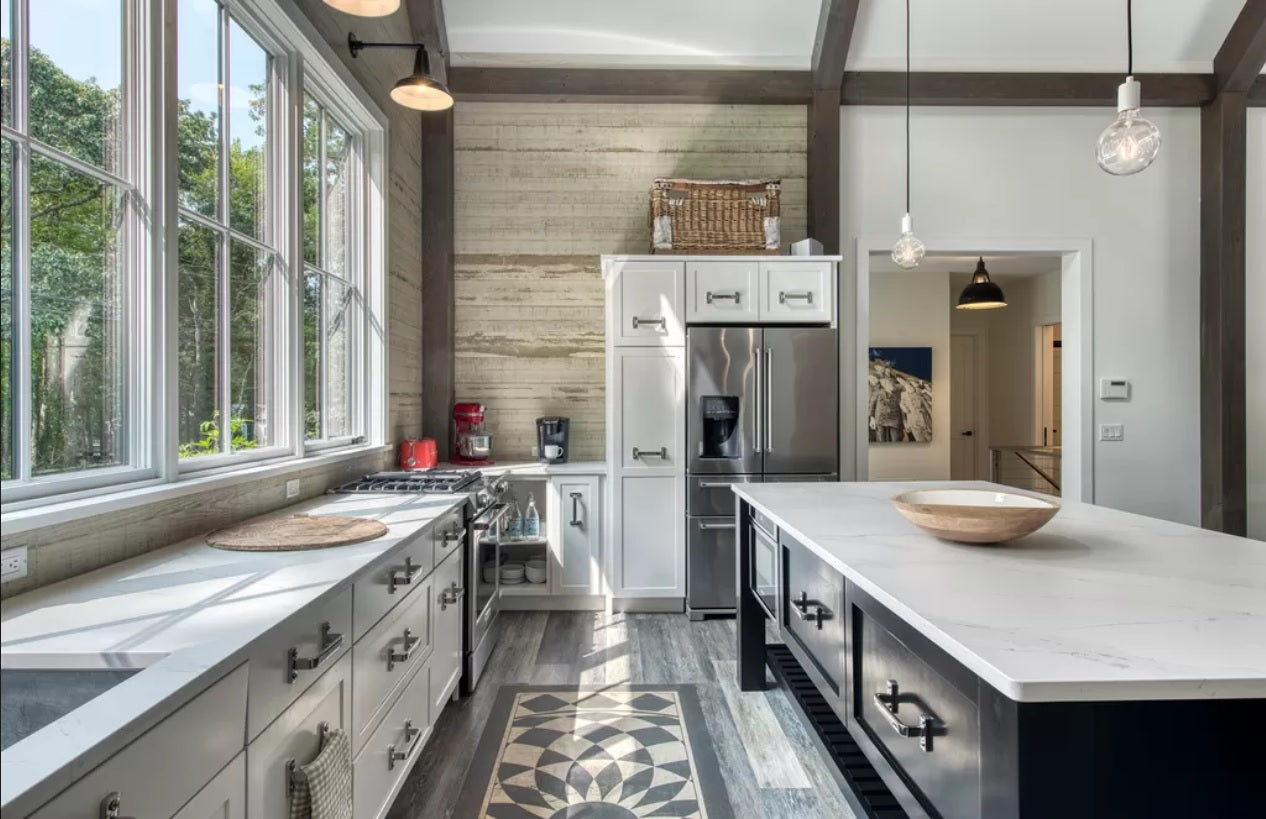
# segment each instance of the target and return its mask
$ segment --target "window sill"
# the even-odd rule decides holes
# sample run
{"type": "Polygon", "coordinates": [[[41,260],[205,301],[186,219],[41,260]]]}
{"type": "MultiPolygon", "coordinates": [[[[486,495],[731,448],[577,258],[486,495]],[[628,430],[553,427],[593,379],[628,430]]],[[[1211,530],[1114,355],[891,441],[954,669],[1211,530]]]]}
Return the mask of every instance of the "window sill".
{"type": "Polygon", "coordinates": [[[384,445],[369,445],[239,469],[226,473],[185,478],[171,483],[155,482],[105,494],[53,502],[0,514],[0,523],[6,536],[57,524],[136,507],[206,491],[216,490],[251,481],[272,478],[280,479],[319,467],[362,458],[391,451],[393,447],[384,445]]]}

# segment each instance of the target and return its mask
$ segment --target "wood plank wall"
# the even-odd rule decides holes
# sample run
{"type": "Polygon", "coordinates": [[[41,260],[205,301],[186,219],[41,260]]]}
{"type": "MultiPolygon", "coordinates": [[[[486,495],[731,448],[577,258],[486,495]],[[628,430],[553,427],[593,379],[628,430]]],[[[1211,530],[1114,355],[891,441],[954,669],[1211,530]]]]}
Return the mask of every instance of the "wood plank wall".
{"type": "Polygon", "coordinates": [[[456,387],[458,400],[478,400],[487,406],[496,457],[503,460],[531,458],[537,416],[557,414],[571,417],[571,457],[575,460],[604,458],[604,409],[603,290],[599,258],[604,253],[648,253],[647,209],[651,182],[656,176],[719,179],[770,177],[783,179],[782,218],[784,244],[805,237],[806,109],[802,106],[496,103],[461,103],[456,108],[456,387]]]}
{"type": "MultiPolygon", "coordinates": [[[[390,119],[388,229],[389,284],[388,309],[390,351],[388,436],[393,440],[421,432],[421,115],[396,105],[387,97],[391,86],[411,69],[411,53],[373,50],[352,61],[347,52],[346,40],[349,21],[354,21],[356,34],[367,41],[410,41],[408,18],[403,11],[384,18],[350,18],[319,2],[301,4],[320,33],[390,119]]],[[[284,478],[268,478],[57,525],[0,537],[0,549],[28,545],[29,576],[0,586],[0,599],[104,566],[292,503],[284,498],[284,478]]],[[[348,462],[311,468],[300,474],[303,498],[316,496],[332,485],[383,467],[394,458],[374,454],[348,462]]]]}

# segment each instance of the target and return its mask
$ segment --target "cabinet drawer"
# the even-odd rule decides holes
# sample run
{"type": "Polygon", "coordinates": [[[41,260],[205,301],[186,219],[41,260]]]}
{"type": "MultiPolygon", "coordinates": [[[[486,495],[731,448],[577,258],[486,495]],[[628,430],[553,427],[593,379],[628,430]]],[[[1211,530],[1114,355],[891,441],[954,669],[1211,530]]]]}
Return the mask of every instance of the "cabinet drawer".
{"type": "Polygon", "coordinates": [[[402,605],[395,608],[352,648],[353,677],[353,749],[358,750],[369,736],[389,704],[393,700],[413,671],[428,659],[433,649],[433,639],[430,619],[433,602],[433,575],[412,589],[402,605]]]}
{"type": "Polygon", "coordinates": [[[756,302],[758,266],[756,262],[722,262],[695,262],[688,265],[686,274],[687,320],[693,323],[753,323],[758,317],[758,307],[756,302]]]}
{"type": "Polygon", "coordinates": [[[436,570],[434,577],[434,597],[432,613],[433,620],[434,648],[431,661],[432,715],[437,716],[460,682],[462,667],[462,624],[464,597],[463,555],[459,552],[446,559],[436,570]]]}
{"type": "Polygon", "coordinates": [[[683,464],[684,434],[684,414],[682,404],[684,392],[684,357],[681,350],[648,350],[622,349],[615,352],[620,403],[619,438],[621,468],[626,471],[681,469],[683,464]]]}
{"type": "Polygon", "coordinates": [[[618,328],[613,343],[622,346],[680,346],[684,344],[684,264],[679,262],[643,262],[617,263],[613,271],[615,278],[611,285],[618,315],[618,328]]]}
{"type": "Polygon", "coordinates": [[[760,282],[761,292],[760,317],[762,321],[797,323],[829,323],[833,313],[834,290],[832,286],[835,266],[830,262],[761,262],[760,267],[760,282]]]}
{"type": "Polygon", "coordinates": [[[171,819],[246,819],[246,754],[243,750],[209,783],[175,815],[171,819]]]}
{"type": "Polygon", "coordinates": [[[347,588],[319,606],[312,606],[289,618],[266,635],[253,643],[249,660],[251,669],[247,724],[249,738],[256,737],[327,668],[351,647],[352,588],[347,588]]]}
{"type": "Polygon", "coordinates": [[[386,614],[406,597],[411,587],[429,575],[438,559],[436,555],[436,530],[433,525],[417,533],[388,555],[376,561],[369,571],[354,583],[353,640],[359,640],[386,614]]]}
{"type": "Polygon", "coordinates": [[[861,620],[855,710],[856,720],[886,753],[914,791],[944,819],[976,819],[980,814],[980,738],[977,706],[879,623],[858,607],[853,615],[861,620]],[[930,739],[917,735],[930,730],[930,739]]]}
{"type": "Polygon", "coordinates": [[[149,817],[171,817],[240,752],[243,746],[247,690],[247,666],[243,664],[200,694],[32,814],[33,819],[99,819],[103,815],[102,804],[112,794],[118,794],[120,816],[149,817]]]}
{"type": "Polygon", "coordinates": [[[453,553],[460,551],[466,537],[465,526],[465,506],[461,506],[442,517],[434,525],[433,533],[434,551],[434,565],[438,566],[453,553]]]}
{"type": "Polygon", "coordinates": [[[248,816],[252,819],[289,819],[288,763],[292,760],[298,764],[309,762],[319,753],[322,727],[347,730],[350,726],[351,694],[351,658],[345,655],[317,679],[258,737],[247,748],[247,782],[248,816]]]}
{"type": "Polygon", "coordinates": [[[358,819],[379,819],[387,813],[402,783],[431,734],[434,721],[430,710],[431,688],[431,666],[428,662],[418,669],[355,760],[353,782],[354,816],[358,819]]]}
{"type": "Polygon", "coordinates": [[[795,540],[781,532],[780,543],[784,550],[786,575],[784,623],[786,630],[809,656],[812,664],[827,686],[838,695],[844,685],[844,672],[847,648],[844,609],[844,578],[795,540]]]}

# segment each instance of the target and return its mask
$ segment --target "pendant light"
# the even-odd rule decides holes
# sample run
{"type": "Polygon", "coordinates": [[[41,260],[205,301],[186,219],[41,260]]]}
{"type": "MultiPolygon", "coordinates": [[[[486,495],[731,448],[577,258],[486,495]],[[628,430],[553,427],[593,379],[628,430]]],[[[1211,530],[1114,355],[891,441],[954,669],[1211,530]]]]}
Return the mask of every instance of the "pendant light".
{"type": "Polygon", "coordinates": [[[424,45],[415,43],[368,43],[358,40],[354,34],[348,34],[349,49],[354,59],[362,49],[371,48],[412,49],[416,52],[412,73],[398,81],[390,92],[391,98],[400,105],[413,109],[428,112],[442,111],[452,107],[455,101],[446,86],[430,74],[428,56],[424,45]]]}
{"type": "Polygon", "coordinates": [[[956,308],[962,310],[979,310],[996,309],[1008,306],[1004,294],[1000,286],[991,280],[982,257],[980,257],[971,281],[964,289],[960,295],[956,308]]]}
{"type": "Polygon", "coordinates": [[[906,0],[906,31],[905,116],[906,138],[905,144],[906,158],[906,182],[905,194],[906,210],[901,222],[901,236],[893,246],[891,255],[894,262],[903,269],[916,268],[925,255],[925,244],[914,235],[910,206],[910,21],[910,0],[906,0]]]}
{"type": "Polygon", "coordinates": [[[367,17],[379,17],[393,14],[400,6],[400,0],[324,0],[325,4],[337,10],[351,15],[367,17]]]}
{"type": "Polygon", "coordinates": [[[1141,85],[1133,78],[1132,0],[1127,0],[1127,77],[1118,90],[1118,119],[1107,127],[1099,137],[1096,150],[1096,158],[1100,167],[1108,173],[1119,176],[1131,175],[1146,169],[1156,159],[1161,143],[1160,129],[1153,123],[1140,115],[1141,85]]]}

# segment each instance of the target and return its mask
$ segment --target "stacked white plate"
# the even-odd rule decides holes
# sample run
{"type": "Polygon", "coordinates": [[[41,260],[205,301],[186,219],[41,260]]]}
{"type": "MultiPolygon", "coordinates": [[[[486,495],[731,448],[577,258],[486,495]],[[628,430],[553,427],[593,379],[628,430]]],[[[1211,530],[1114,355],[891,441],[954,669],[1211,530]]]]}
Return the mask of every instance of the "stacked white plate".
{"type": "Polygon", "coordinates": [[[546,564],[544,560],[536,559],[534,560],[528,560],[525,565],[525,572],[526,578],[529,582],[538,584],[545,583],[547,579],[546,564]]]}
{"type": "Polygon", "coordinates": [[[500,577],[502,584],[510,585],[519,584],[525,581],[525,569],[523,563],[504,563],[500,569],[500,577]]]}

